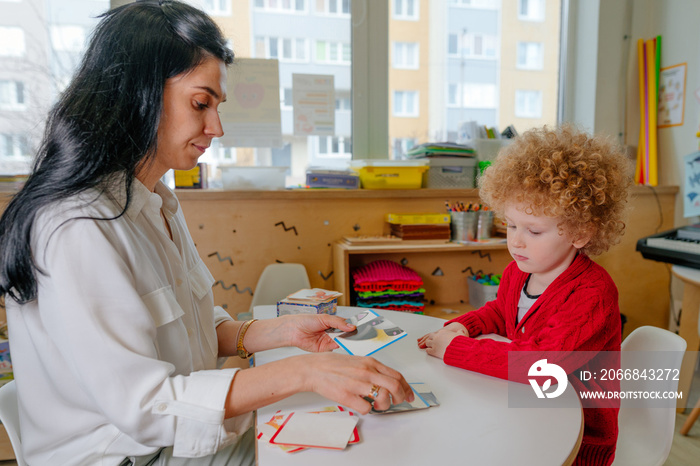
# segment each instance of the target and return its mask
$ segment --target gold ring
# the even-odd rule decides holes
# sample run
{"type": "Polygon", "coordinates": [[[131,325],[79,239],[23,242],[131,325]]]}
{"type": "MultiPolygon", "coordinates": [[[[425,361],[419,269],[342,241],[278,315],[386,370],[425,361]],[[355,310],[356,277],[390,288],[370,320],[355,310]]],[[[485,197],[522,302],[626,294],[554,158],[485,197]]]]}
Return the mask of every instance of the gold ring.
{"type": "Polygon", "coordinates": [[[375,384],[373,384],[370,390],[369,399],[370,397],[373,401],[378,397],[379,393],[380,387],[375,384]]]}

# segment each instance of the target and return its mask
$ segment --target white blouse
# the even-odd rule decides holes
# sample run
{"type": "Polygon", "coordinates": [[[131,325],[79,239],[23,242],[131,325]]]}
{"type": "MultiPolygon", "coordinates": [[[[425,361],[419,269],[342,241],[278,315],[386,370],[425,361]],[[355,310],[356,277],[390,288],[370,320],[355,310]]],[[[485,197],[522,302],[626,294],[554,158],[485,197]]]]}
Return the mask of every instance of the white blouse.
{"type": "Polygon", "coordinates": [[[174,456],[191,457],[206,456],[231,443],[251,426],[252,413],[224,422],[224,403],[236,369],[217,370],[218,345],[215,327],[231,317],[221,308],[213,306],[212,276],[200,258],[190,236],[177,197],[161,182],[153,193],[135,179],[132,199],[126,214],[115,220],[94,220],[79,217],[113,217],[121,213],[125,200],[124,192],[113,188],[103,193],[93,191],[41,209],[32,235],[32,251],[39,267],[37,299],[20,307],[10,297],[6,298],[13,366],[18,390],[22,444],[27,462],[33,465],[116,465],[127,456],[143,456],[166,446],[174,446],[174,456]],[[161,208],[173,234],[171,241],[162,222],[161,208]]]}

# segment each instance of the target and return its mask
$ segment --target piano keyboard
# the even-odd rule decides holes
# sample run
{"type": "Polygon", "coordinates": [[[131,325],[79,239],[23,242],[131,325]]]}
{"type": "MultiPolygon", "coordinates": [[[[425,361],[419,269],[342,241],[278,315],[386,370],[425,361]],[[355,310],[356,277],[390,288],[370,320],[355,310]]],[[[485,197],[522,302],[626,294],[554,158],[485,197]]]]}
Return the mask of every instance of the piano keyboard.
{"type": "MultiPolygon", "coordinates": [[[[644,258],[679,265],[700,269],[700,240],[679,238],[679,229],[674,229],[637,240],[636,250],[640,252],[644,258]]],[[[686,231],[680,233],[686,235],[686,231]]]]}
{"type": "Polygon", "coordinates": [[[700,254],[700,242],[692,240],[673,238],[648,238],[646,242],[646,247],[651,247],[695,254],[700,254]]]}

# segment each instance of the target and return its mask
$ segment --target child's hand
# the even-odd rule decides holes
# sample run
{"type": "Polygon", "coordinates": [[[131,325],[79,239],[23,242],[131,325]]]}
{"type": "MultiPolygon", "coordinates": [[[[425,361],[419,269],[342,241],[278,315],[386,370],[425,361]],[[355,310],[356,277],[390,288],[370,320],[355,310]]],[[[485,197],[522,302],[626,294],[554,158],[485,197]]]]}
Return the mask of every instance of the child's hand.
{"type": "Polygon", "coordinates": [[[466,327],[458,323],[454,322],[439,330],[425,335],[418,340],[418,345],[420,349],[425,349],[428,354],[443,359],[446,349],[454,338],[461,335],[469,337],[466,327]]]}

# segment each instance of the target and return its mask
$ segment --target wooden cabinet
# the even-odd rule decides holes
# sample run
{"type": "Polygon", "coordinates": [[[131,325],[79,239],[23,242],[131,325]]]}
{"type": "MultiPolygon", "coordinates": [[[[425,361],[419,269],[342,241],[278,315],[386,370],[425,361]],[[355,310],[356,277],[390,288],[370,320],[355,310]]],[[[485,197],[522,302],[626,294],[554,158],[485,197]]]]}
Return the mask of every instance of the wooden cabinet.
{"type": "Polygon", "coordinates": [[[466,278],[478,272],[489,273],[501,273],[511,259],[504,244],[466,245],[454,243],[415,245],[392,244],[382,245],[350,245],[343,241],[336,241],[333,246],[333,264],[335,289],[344,293],[339,305],[351,305],[351,270],[376,260],[385,259],[400,263],[416,271],[424,279],[425,297],[428,303],[426,314],[441,317],[450,318],[449,312],[444,309],[457,311],[461,313],[471,309],[468,303],[468,288],[466,278]]]}

